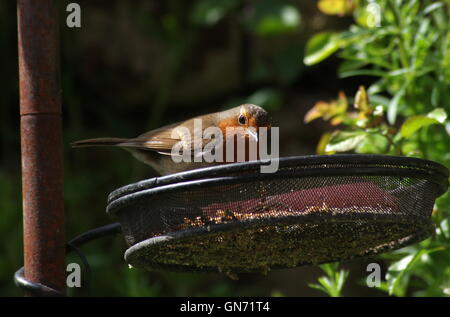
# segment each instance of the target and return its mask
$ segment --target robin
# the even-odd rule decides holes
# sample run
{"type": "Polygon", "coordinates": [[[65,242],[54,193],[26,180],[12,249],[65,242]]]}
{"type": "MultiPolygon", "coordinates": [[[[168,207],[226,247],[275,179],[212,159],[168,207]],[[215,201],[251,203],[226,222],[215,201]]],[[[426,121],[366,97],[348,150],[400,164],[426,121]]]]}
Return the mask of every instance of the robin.
{"type": "MultiPolygon", "coordinates": [[[[221,162],[210,162],[194,160],[177,161],[173,159],[173,148],[178,145],[192,149],[195,147],[195,130],[194,128],[196,123],[201,122],[202,135],[205,130],[211,127],[216,128],[222,133],[222,148],[225,159],[227,149],[226,150],[227,138],[230,135],[234,138],[234,134],[227,134],[227,130],[233,129],[238,138],[241,137],[246,140],[246,149],[248,149],[249,140],[258,142],[258,128],[263,127],[270,128],[270,116],[264,109],[256,105],[250,104],[244,104],[237,107],[224,111],[204,115],[180,122],[164,126],[140,135],[138,137],[129,139],[123,138],[102,138],[90,139],[78,141],[72,144],[73,147],[102,146],[117,146],[125,149],[131,152],[135,158],[149,165],[161,175],[163,175],[213,165],[221,162]]],[[[232,162],[237,160],[236,151],[233,151],[234,155],[232,162]]],[[[245,161],[249,161],[249,156],[246,152],[245,161]]],[[[194,150],[188,154],[193,158],[194,150]]],[[[211,141],[202,139],[202,145],[205,145],[205,141],[211,141]]],[[[223,159],[223,161],[230,162],[230,160],[223,159]]]]}

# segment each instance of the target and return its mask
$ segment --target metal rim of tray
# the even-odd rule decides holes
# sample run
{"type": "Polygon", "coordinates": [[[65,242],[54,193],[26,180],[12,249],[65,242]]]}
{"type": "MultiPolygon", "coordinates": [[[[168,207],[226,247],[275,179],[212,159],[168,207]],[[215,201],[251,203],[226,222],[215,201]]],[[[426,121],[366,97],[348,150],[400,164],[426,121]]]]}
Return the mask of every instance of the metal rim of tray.
{"type": "Polygon", "coordinates": [[[221,175],[254,171],[263,164],[259,161],[255,161],[220,165],[177,173],[159,177],[152,178],[124,186],[111,192],[108,198],[107,213],[112,214],[122,206],[133,200],[143,196],[157,194],[167,191],[173,191],[182,190],[194,186],[204,187],[221,183],[231,184],[240,182],[278,178],[326,176],[391,176],[425,178],[440,185],[441,194],[447,190],[449,173],[447,168],[436,162],[422,159],[406,157],[379,155],[345,154],[341,155],[317,155],[279,158],[279,169],[284,168],[304,166],[303,170],[294,172],[286,171],[280,171],[264,174],[260,173],[226,176],[221,175]],[[362,165],[366,167],[349,167],[345,166],[333,168],[328,168],[326,164],[335,165],[362,165]]]}

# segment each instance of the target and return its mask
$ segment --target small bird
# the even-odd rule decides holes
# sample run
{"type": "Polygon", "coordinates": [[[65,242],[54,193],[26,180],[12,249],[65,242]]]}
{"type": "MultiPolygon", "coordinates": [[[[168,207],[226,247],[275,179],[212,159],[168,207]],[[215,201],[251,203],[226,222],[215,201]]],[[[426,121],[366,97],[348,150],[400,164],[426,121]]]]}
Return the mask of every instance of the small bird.
{"type": "MultiPolygon", "coordinates": [[[[83,140],[72,143],[72,147],[105,146],[117,146],[125,149],[131,152],[135,158],[149,165],[160,175],[164,175],[187,170],[204,167],[221,163],[215,162],[207,162],[203,160],[200,162],[194,162],[193,158],[190,162],[175,162],[171,157],[173,147],[181,141],[183,145],[187,145],[194,150],[194,123],[195,119],[200,119],[202,127],[202,137],[205,130],[210,127],[215,127],[219,129],[224,137],[222,145],[225,163],[226,151],[226,147],[227,129],[235,129],[237,137],[244,137],[246,141],[246,153],[245,160],[249,161],[248,149],[249,139],[258,142],[258,132],[260,127],[266,127],[270,129],[271,123],[271,119],[268,113],[262,108],[256,105],[250,104],[244,104],[239,106],[225,111],[207,114],[169,125],[144,133],[135,138],[100,138],[83,140]]],[[[202,139],[203,146],[212,140],[202,139]]],[[[238,160],[234,151],[234,161],[238,160]]],[[[190,156],[194,156],[193,150],[190,156]]]]}

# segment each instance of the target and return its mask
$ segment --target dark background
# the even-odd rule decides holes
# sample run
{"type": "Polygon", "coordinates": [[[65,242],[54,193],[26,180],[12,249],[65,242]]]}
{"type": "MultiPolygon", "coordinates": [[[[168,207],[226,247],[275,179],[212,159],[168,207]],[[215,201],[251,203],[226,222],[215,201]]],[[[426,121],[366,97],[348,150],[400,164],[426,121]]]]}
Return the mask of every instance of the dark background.
{"type": "MultiPolygon", "coordinates": [[[[345,29],[352,19],[326,16],[319,12],[314,1],[229,1],[223,10],[223,1],[187,1],[181,0],[159,1],[91,1],[75,1],[81,5],[82,28],[66,27],[66,5],[71,1],[59,1],[61,44],[61,71],[64,137],[66,229],[68,238],[98,226],[114,221],[105,214],[106,198],[109,192],[123,185],[154,176],[150,168],[134,160],[127,152],[116,149],[70,149],[70,143],[79,139],[95,137],[131,137],[165,124],[249,102],[264,106],[273,115],[273,125],[281,127],[280,156],[314,154],[317,142],[327,126],[319,121],[304,125],[303,116],[317,101],[333,99],[339,90],[354,94],[362,79],[337,79],[338,58],[332,58],[316,66],[306,67],[302,62],[305,43],[309,37],[322,30],[345,29]],[[298,13],[299,23],[286,23],[281,22],[285,8],[298,13]]],[[[243,274],[237,282],[218,274],[189,274],[142,271],[128,268],[122,257],[126,247],[121,235],[93,242],[83,248],[93,269],[92,294],[102,296],[192,296],[245,295],[316,296],[322,294],[307,287],[322,273],[317,266],[269,272],[267,276],[243,274]]],[[[0,1],[0,240],[0,296],[15,296],[23,293],[14,286],[12,277],[15,270],[22,265],[22,235],[19,112],[16,13],[16,1],[0,1]]],[[[346,296],[376,295],[383,294],[361,285],[366,275],[365,268],[373,259],[345,262],[342,267],[351,269],[350,280],[343,292],[346,296]]],[[[76,257],[68,256],[67,262],[79,261],[76,257]]]]}

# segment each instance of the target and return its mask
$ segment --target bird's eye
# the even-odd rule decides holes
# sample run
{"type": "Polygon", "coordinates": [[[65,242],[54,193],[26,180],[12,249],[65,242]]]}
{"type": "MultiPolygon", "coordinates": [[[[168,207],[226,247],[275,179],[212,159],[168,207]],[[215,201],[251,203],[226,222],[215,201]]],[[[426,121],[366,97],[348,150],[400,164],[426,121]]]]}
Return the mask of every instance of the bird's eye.
{"type": "Polygon", "coordinates": [[[238,121],[239,119],[239,123],[242,125],[246,123],[246,117],[244,115],[240,115],[238,121]]]}

